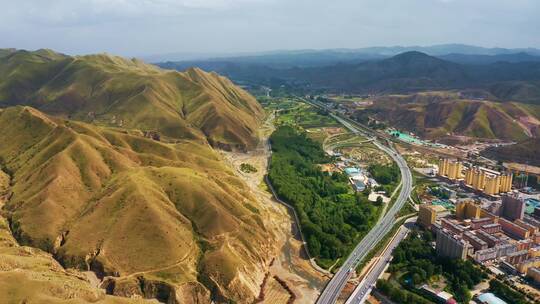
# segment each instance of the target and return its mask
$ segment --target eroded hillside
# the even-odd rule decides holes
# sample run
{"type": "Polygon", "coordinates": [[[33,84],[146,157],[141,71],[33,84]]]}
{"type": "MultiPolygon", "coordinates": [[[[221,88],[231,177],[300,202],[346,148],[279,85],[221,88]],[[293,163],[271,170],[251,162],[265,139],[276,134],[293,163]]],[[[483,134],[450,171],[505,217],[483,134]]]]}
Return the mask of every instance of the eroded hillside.
{"type": "Polygon", "coordinates": [[[245,303],[249,302],[257,296],[265,271],[275,250],[273,242],[274,236],[265,222],[266,212],[248,190],[247,186],[224,165],[220,156],[210,146],[190,140],[183,140],[167,143],[145,138],[142,132],[94,126],[90,124],[51,117],[33,108],[17,106],[4,109],[0,111],[0,143],[0,156],[4,167],[12,176],[11,194],[3,209],[14,235],[22,245],[37,247],[51,253],[63,266],[92,271],[100,278],[105,278],[104,285],[110,294],[122,296],[138,295],[166,301],[208,302],[211,296],[222,301],[229,299],[245,303]]]}
{"type": "Polygon", "coordinates": [[[495,102],[483,100],[462,99],[457,94],[440,92],[422,93],[410,95],[393,95],[376,98],[373,105],[370,109],[378,119],[388,121],[393,126],[416,133],[427,138],[439,140],[446,137],[451,138],[457,136],[473,139],[499,139],[509,141],[519,141],[540,135],[540,108],[536,105],[531,105],[513,102],[495,102]]]}

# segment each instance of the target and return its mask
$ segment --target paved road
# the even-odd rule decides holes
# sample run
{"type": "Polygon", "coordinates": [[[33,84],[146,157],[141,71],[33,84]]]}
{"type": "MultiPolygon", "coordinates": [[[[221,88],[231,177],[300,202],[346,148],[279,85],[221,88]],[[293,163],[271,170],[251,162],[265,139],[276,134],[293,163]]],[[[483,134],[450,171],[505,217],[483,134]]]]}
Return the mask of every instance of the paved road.
{"type": "MultiPolygon", "coordinates": [[[[388,211],[371,230],[359,243],[327,285],[319,297],[316,303],[323,304],[332,304],[336,302],[341,292],[355,269],[366,256],[374,247],[391,229],[394,223],[396,215],[406,202],[412,190],[412,176],[406,162],[401,155],[391,148],[382,144],[378,141],[374,139],[373,143],[380,149],[386,153],[398,164],[402,178],[402,186],[401,191],[396,201],[388,211]]],[[[355,133],[361,133],[368,136],[376,136],[373,132],[365,129],[351,121],[340,117],[334,114],[330,114],[342,124],[351,131],[355,133]]],[[[320,107],[320,104],[314,104],[320,107]]]]}
{"type": "Polygon", "coordinates": [[[407,235],[414,224],[416,217],[408,219],[403,226],[401,226],[395,236],[378,259],[376,263],[369,271],[346,302],[346,304],[355,304],[364,303],[370,294],[378,279],[386,269],[391,260],[393,251],[407,235]]]}

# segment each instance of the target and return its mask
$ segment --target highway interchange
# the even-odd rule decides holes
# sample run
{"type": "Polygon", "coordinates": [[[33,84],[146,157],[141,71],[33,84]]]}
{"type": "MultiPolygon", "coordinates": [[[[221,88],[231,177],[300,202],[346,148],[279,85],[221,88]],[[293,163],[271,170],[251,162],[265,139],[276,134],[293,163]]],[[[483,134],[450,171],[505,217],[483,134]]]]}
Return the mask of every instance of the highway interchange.
{"type": "MultiPolygon", "coordinates": [[[[332,304],[336,302],[341,292],[358,265],[375,246],[379,242],[383,239],[386,234],[390,232],[395,222],[397,214],[409,198],[412,188],[413,181],[411,172],[404,158],[396,151],[392,148],[380,143],[375,137],[373,144],[386,153],[396,162],[399,167],[401,174],[401,190],[398,197],[395,202],[389,210],[360,242],[351,253],[341,267],[329,282],[317,300],[317,304],[332,304]]],[[[370,130],[363,129],[354,122],[331,113],[332,116],[353,133],[361,133],[368,136],[374,133],[370,130]]],[[[359,298],[360,302],[351,302],[354,303],[361,303],[365,297],[365,293],[359,298]]],[[[306,101],[319,107],[324,107],[323,105],[306,101]]],[[[364,292],[366,292],[371,289],[372,282],[364,292]]]]}

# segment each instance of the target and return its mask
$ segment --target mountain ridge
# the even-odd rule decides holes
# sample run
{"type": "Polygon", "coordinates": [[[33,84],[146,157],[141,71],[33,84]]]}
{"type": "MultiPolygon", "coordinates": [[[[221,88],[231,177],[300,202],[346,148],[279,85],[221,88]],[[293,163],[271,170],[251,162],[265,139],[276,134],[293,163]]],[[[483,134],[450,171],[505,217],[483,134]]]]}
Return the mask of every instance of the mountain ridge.
{"type": "Polygon", "coordinates": [[[141,131],[128,131],[52,117],[26,106],[4,108],[0,112],[1,141],[0,154],[2,165],[12,175],[10,195],[3,208],[3,216],[7,218],[14,236],[21,245],[36,247],[48,252],[65,267],[93,271],[103,282],[103,286],[111,296],[140,296],[173,303],[187,299],[191,301],[210,301],[210,296],[221,301],[231,299],[246,303],[257,296],[259,285],[264,276],[264,268],[270,262],[275,236],[271,231],[268,211],[252,195],[248,188],[224,163],[219,154],[207,145],[187,140],[174,143],[164,143],[144,137],[141,131]],[[141,280],[154,287],[150,290],[141,289],[141,280]]]}
{"type": "Polygon", "coordinates": [[[420,51],[435,56],[441,56],[456,53],[467,55],[497,55],[523,52],[540,57],[540,49],[534,48],[520,48],[482,47],[471,45],[454,43],[426,46],[381,46],[358,48],[310,49],[286,50],[279,50],[255,52],[217,53],[212,54],[180,53],[158,54],[138,57],[147,62],[154,63],[164,62],[197,61],[236,61],[240,59],[252,59],[259,58],[259,61],[267,61],[271,58],[275,59],[280,58],[322,57],[331,58],[333,54],[337,56],[331,61],[350,61],[351,58],[365,56],[389,57],[408,51],[420,51]],[[348,57],[349,60],[343,60],[348,57]]]}
{"type": "Polygon", "coordinates": [[[156,131],[167,137],[207,140],[212,144],[228,150],[246,150],[252,148],[257,141],[254,129],[258,125],[263,114],[262,109],[253,97],[222,76],[193,69],[186,72],[167,71],[135,59],[130,60],[105,54],[72,57],[47,51],[17,51],[0,59],[0,72],[8,76],[0,79],[0,103],[5,106],[21,104],[33,106],[46,112],[90,122],[95,121],[100,124],[156,131]],[[214,117],[213,121],[202,120],[202,117],[214,117]]]}
{"type": "MultiPolygon", "coordinates": [[[[461,89],[478,89],[483,90],[500,100],[519,101],[529,103],[540,103],[540,62],[499,62],[475,65],[452,62],[416,51],[399,54],[389,58],[353,63],[341,63],[332,65],[309,67],[297,67],[285,69],[279,69],[262,65],[239,64],[228,62],[196,62],[192,63],[206,69],[215,70],[226,75],[232,79],[254,85],[263,85],[271,87],[288,86],[300,94],[314,93],[382,94],[395,93],[411,93],[428,90],[461,89]],[[538,92],[534,94],[522,94],[526,91],[531,93],[538,92]],[[499,86],[507,89],[499,90],[499,86]]],[[[168,68],[186,68],[191,63],[165,63],[160,66],[168,68]]]]}
{"type": "MultiPolygon", "coordinates": [[[[19,292],[9,296],[14,301],[25,295],[30,299],[50,298],[52,302],[60,302],[68,293],[79,302],[129,303],[131,297],[150,298],[167,303],[190,303],[225,302],[252,303],[257,297],[271,260],[280,248],[276,241],[282,230],[271,220],[276,214],[275,209],[262,203],[226,161],[218,149],[245,152],[259,144],[258,128],[264,113],[255,98],[224,77],[195,68],[182,72],[167,70],[137,60],[102,54],[72,57],[47,50],[14,51],[0,58],[0,166],[0,235],[4,219],[17,246],[41,253],[32,259],[33,266],[22,269],[20,279],[36,287],[33,292],[19,292]],[[63,292],[51,290],[63,279],[70,284],[85,271],[93,272],[99,285],[107,294],[83,279],[63,292]],[[33,280],[29,276],[55,278],[51,284],[33,280]],[[74,275],[50,275],[72,267],[74,275]],[[9,183],[3,184],[4,176],[9,176],[9,183]],[[45,262],[40,256],[49,256],[45,262]]],[[[0,241],[0,268],[10,269],[4,259],[15,259],[10,251],[5,254],[0,241]]]]}

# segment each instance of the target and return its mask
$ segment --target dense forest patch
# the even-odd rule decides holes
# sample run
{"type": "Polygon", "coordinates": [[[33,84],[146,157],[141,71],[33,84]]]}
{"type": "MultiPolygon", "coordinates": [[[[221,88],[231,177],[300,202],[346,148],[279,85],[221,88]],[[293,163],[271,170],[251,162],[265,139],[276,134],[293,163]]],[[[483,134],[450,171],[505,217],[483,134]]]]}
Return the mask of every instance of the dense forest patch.
{"type": "Polygon", "coordinates": [[[368,201],[366,195],[362,193],[354,193],[344,173],[329,173],[321,171],[317,164],[327,163],[331,160],[324,152],[320,144],[307,137],[306,134],[287,126],[282,126],[272,134],[271,139],[273,153],[269,173],[269,177],[280,198],[294,206],[298,214],[302,229],[307,241],[310,253],[319,260],[322,265],[329,265],[336,259],[346,255],[369,230],[375,223],[378,216],[378,208],[368,201]]]}

